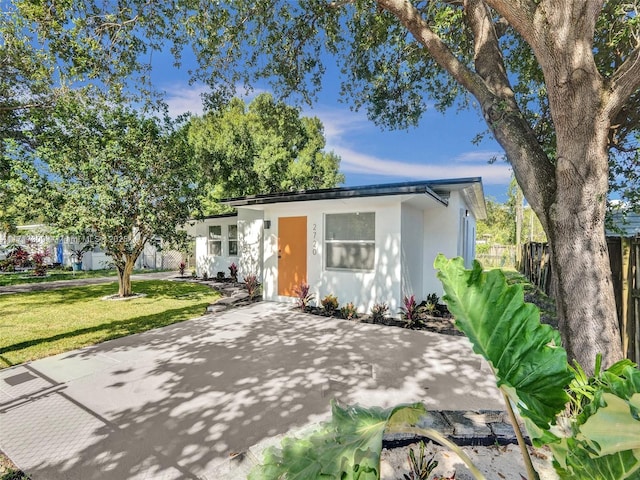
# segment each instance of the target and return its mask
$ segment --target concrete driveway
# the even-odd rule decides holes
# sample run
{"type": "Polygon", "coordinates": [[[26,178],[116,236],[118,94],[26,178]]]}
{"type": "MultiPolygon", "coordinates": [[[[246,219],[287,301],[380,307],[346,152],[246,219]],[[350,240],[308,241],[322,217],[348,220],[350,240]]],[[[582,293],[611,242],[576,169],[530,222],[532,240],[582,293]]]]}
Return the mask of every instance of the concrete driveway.
{"type": "Polygon", "coordinates": [[[286,305],[262,302],[97,345],[0,371],[0,449],[35,479],[218,479],[228,467],[230,457],[265,439],[328,417],[331,397],[348,403],[387,406],[420,400],[433,410],[502,409],[500,398],[488,367],[474,354],[465,338],[330,319],[303,314],[286,305]]]}

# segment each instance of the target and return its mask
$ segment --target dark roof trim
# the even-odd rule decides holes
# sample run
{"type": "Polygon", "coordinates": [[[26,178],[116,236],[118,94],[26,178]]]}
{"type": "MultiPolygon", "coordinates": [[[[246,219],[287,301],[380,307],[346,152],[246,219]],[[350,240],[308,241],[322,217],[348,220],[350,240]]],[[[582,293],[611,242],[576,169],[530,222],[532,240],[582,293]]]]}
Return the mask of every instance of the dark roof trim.
{"type": "Polygon", "coordinates": [[[225,199],[220,202],[234,207],[280,203],[317,200],[340,199],[425,193],[444,205],[449,205],[446,196],[446,192],[474,184],[481,185],[481,179],[477,177],[467,178],[427,181],[384,184],[375,185],[312,190],[307,191],[287,192],[225,199]]]}
{"type": "Polygon", "coordinates": [[[235,217],[239,214],[235,211],[230,213],[212,215],[206,216],[199,218],[191,218],[187,221],[191,222],[196,221],[196,222],[201,221],[213,219],[225,218],[230,217],[235,217]]]}

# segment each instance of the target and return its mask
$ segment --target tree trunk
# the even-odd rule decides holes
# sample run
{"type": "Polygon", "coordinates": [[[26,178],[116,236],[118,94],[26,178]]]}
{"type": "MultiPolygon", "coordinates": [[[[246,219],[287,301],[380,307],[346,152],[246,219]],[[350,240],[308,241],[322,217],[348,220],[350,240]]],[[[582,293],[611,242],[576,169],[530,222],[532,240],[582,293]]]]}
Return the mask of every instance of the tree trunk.
{"type": "Polygon", "coordinates": [[[129,258],[128,255],[123,266],[117,266],[118,273],[119,287],[119,291],[118,293],[119,297],[127,297],[132,295],[131,276],[133,269],[134,269],[135,259],[129,258]]]}
{"type": "Polygon", "coordinates": [[[607,140],[612,114],[637,87],[636,61],[620,74],[614,89],[607,87],[596,67],[592,52],[593,34],[601,3],[595,0],[576,2],[517,2],[510,0],[464,0],[465,19],[473,35],[475,72],[463,64],[424,20],[413,4],[407,0],[378,0],[378,5],[395,15],[443,68],[478,100],[488,126],[505,151],[527,200],[538,216],[548,236],[557,289],[557,302],[561,336],[570,359],[577,359],[588,373],[593,371],[596,353],[602,353],[604,365],[610,365],[623,357],[604,230],[604,216],[608,186],[608,149],[607,140]],[[531,47],[543,71],[556,137],[556,156],[550,159],[519,108],[507,74],[492,16],[487,4],[506,19],[531,47]]]}
{"type": "Polygon", "coordinates": [[[606,120],[592,120],[583,119],[581,123],[592,124],[584,129],[568,130],[558,134],[558,154],[556,172],[557,191],[555,201],[549,213],[548,231],[552,265],[555,272],[557,313],[563,342],[570,359],[575,359],[589,372],[593,372],[596,355],[602,353],[605,368],[623,357],[604,223],[608,185],[608,160],[606,138],[608,128],[603,126],[606,120]]]}

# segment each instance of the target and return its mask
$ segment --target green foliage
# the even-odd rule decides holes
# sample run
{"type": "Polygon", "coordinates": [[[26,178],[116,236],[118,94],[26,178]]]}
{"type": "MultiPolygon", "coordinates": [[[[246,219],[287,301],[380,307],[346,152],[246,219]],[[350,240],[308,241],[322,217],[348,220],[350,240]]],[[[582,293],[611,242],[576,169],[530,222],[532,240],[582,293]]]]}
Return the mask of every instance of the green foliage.
{"type": "Polygon", "coordinates": [[[331,294],[330,294],[321,299],[321,304],[323,309],[326,314],[331,316],[338,310],[339,304],[337,297],[331,294]]]}
{"type": "Polygon", "coordinates": [[[203,118],[192,118],[188,126],[188,138],[206,178],[211,180],[207,187],[205,208],[218,210],[212,202],[221,197],[233,197],[287,191],[334,187],[344,181],[344,176],[338,172],[340,159],[334,154],[324,152],[325,142],[322,125],[317,118],[301,117],[299,109],[273,100],[270,94],[260,94],[247,107],[243,101],[236,98],[224,107],[208,113],[203,118]]]}
{"type": "Polygon", "coordinates": [[[539,310],[533,306],[524,303],[522,289],[519,285],[508,286],[502,273],[498,270],[484,272],[476,261],[472,270],[464,270],[462,259],[447,260],[441,255],[434,262],[446,292],[445,299],[456,318],[456,324],[472,342],[474,349],[490,362],[494,370],[499,387],[519,409],[532,439],[539,444],[548,444],[554,455],[554,465],[561,478],[586,479],[619,479],[636,478],[640,469],[640,371],[628,360],[620,361],[602,373],[598,357],[594,376],[588,377],[580,366],[570,369],[566,361],[566,354],[560,346],[557,331],[539,323],[539,310]],[[567,415],[565,408],[567,401],[571,407],[567,415]]]}
{"type": "Polygon", "coordinates": [[[22,471],[10,468],[1,475],[0,480],[30,480],[31,476],[28,475],[22,471]]]}
{"type": "Polygon", "coordinates": [[[444,298],[450,311],[456,317],[456,325],[472,342],[474,351],[489,361],[496,376],[498,385],[518,407],[522,416],[528,418],[541,429],[548,429],[558,413],[562,410],[569,399],[564,390],[573,377],[568,368],[566,353],[562,348],[559,333],[547,325],[540,324],[539,310],[532,304],[525,304],[521,285],[508,286],[501,270],[483,272],[479,262],[474,262],[473,270],[465,270],[462,258],[448,260],[439,254],[434,264],[446,293],[444,298]]]}
{"type": "Polygon", "coordinates": [[[50,174],[50,185],[55,194],[48,204],[47,221],[55,228],[55,233],[93,239],[88,244],[102,246],[107,254],[111,256],[118,271],[128,278],[134,263],[148,242],[159,248],[166,244],[182,245],[186,240],[185,232],[176,228],[188,220],[197,200],[196,167],[186,145],[186,139],[167,118],[164,122],[148,115],[144,116],[128,108],[110,103],[98,97],[90,98],[76,93],[60,100],[50,115],[49,123],[43,126],[37,137],[38,151],[18,150],[15,154],[33,155],[46,166],[50,174]]]}
{"type": "Polygon", "coordinates": [[[379,466],[383,435],[386,429],[413,425],[425,411],[421,404],[405,405],[391,409],[365,408],[354,406],[343,407],[332,401],[332,419],[322,424],[318,429],[303,439],[285,438],[282,442],[281,448],[270,448],[265,452],[262,464],[254,468],[249,476],[249,480],[270,480],[281,478],[315,479],[320,478],[355,480],[378,479],[380,474],[379,466]]]}

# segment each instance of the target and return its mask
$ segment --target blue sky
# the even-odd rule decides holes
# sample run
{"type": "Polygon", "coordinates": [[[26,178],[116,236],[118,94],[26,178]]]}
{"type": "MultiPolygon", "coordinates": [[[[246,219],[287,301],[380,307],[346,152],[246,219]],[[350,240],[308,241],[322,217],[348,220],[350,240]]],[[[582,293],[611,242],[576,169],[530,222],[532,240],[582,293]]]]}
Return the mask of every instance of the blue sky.
{"type": "MultiPolygon", "coordinates": [[[[316,104],[311,108],[303,108],[303,116],[318,116],[324,126],[328,151],[333,151],[341,157],[341,170],[346,176],[345,186],[350,186],[408,181],[481,176],[486,195],[505,202],[512,169],[502,160],[502,149],[493,139],[487,139],[477,146],[471,140],[486,127],[478,112],[471,110],[457,111],[452,109],[443,114],[432,108],[424,114],[418,127],[399,131],[385,130],[368,120],[365,111],[353,112],[345,103],[340,103],[336,93],[339,89],[339,79],[326,76],[316,104]],[[489,159],[498,156],[498,161],[489,165],[489,159]]],[[[187,65],[178,70],[164,62],[162,66],[154,65],[153,81],[156,87],[166,92],[166,100],[172,116],[187,112],[198,114],[202,113],[201,93],[206,92],[206,85],[188,85],[187,65]]],[[[254,95],[267,90],[255,89],[254,95]]]]}

